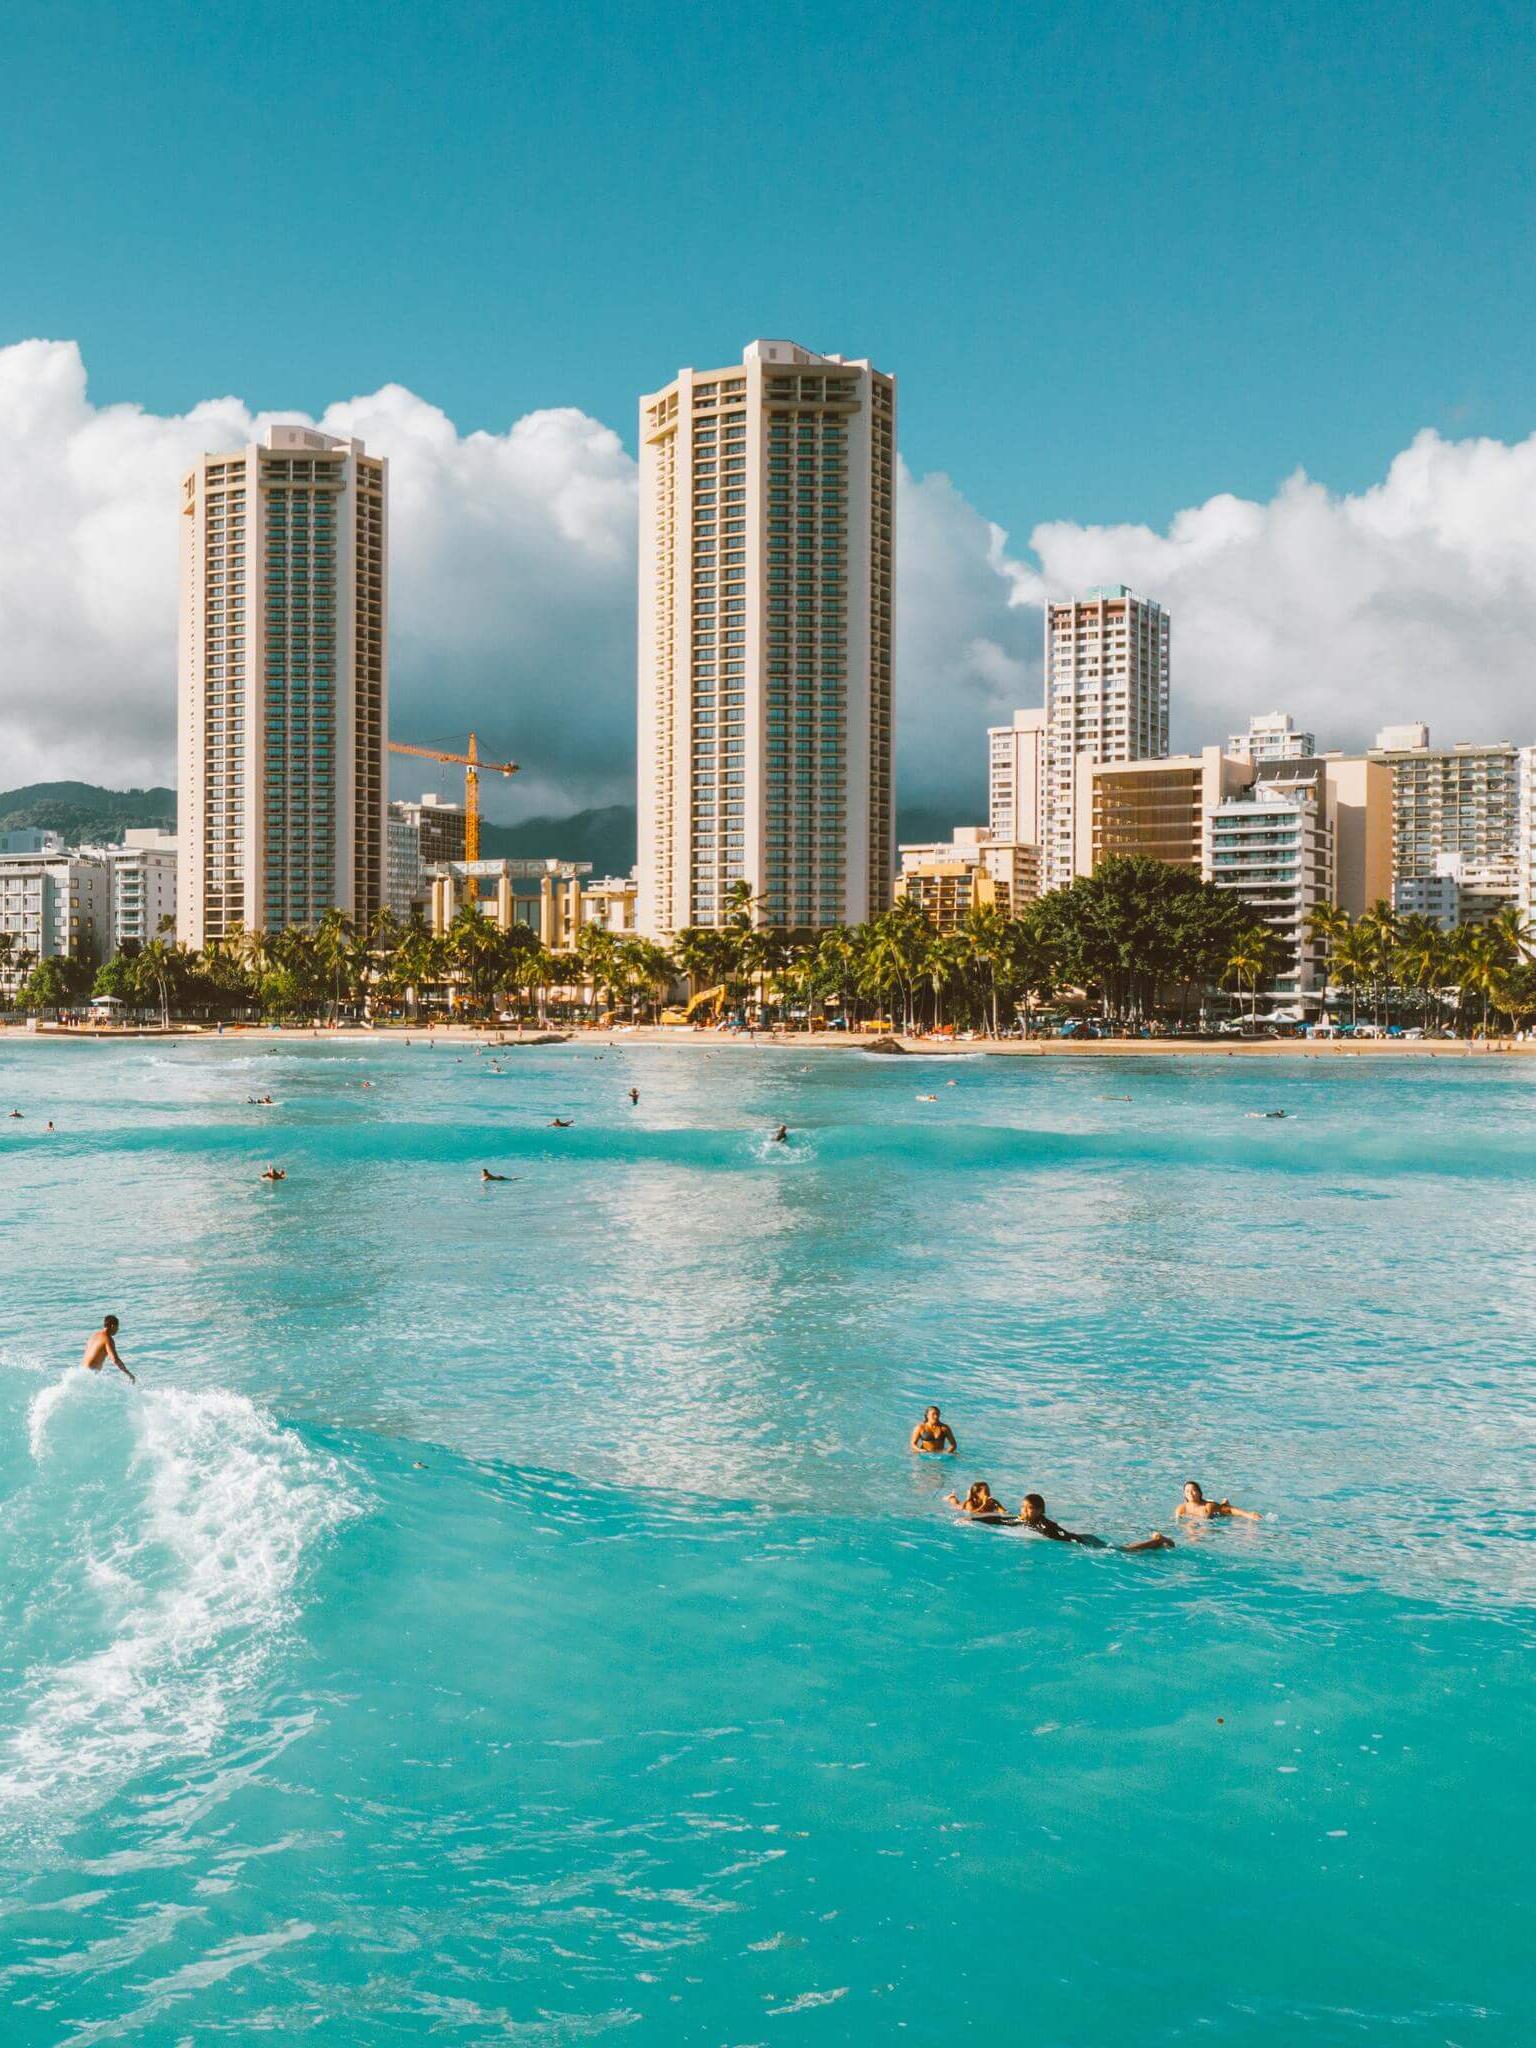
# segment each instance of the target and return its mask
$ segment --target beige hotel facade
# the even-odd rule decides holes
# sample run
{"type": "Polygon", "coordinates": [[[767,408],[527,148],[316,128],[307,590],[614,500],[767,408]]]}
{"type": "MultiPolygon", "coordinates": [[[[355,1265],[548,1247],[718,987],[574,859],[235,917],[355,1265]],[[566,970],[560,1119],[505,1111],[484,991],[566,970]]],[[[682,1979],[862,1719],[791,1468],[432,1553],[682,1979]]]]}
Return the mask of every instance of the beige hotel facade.
{"type": "Polygon", "coordinates": [[[387,464],[361,444],[297,426],[273,425],[259,444],[201,457],[183,480],[178,707],[179,844],[177,914],[180,939],[200,949],[236,928],[271,932],[290,924],[312,927],[334,906],[364,923],[385,901],[388,673],[387,464]]]}
{"type": "Polygon", "coordinates": [[[748,883],[759,923],[804,928],[864,920],[891,904],[894,872],[893,703],[896,382],[866,361],[818,354],[787,341],[754,340],[734,367],[687,370],[640,402],[638,929],[656,939],[723,921],[733,884],[748,883]]]}

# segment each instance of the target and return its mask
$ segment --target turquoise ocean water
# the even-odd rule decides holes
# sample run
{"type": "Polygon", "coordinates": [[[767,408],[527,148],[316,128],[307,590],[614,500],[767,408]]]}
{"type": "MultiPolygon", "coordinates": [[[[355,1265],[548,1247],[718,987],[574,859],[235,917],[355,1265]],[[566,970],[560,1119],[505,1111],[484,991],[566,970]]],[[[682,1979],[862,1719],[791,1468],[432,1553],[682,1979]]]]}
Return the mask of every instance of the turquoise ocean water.
{"type": "Polygon", "coordinates": [[[0,2040],[6,2048],[223,2042],[796,2044],[1027,2038],[1034,2048],[1381,2042],[1416,2048],[1536,2041],[1532,1733],[1536,1064],[1493,1060],[886,1060],[855,1054],[575,1046],[512,1052],[224,1044],[0,1047],[0,2040]],[[1165,1525],[1188,1475],[1265,1513],[1136,1559],[955,1525],[940,1495],[973,1476],[1119,1541],[1165,1525]],[[141,1386],[65,1370],[109,1307],[141,1386]],[[941,1401],[961,1440],[953,1466],[911,1459],[905,1438],[926,1400],[941,1401]]]}

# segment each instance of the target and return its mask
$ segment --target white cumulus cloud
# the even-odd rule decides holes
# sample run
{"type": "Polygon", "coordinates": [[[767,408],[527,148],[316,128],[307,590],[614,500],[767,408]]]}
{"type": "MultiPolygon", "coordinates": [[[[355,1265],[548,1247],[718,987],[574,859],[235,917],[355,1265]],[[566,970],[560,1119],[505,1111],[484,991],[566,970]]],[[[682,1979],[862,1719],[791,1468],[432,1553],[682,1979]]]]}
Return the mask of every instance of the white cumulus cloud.
{"type": "Polygon", "coordinates": [[[1172,615],[1174,744],[1205,744],[1245,725],[1250,712],[1288,709],[1326,745],[1367,746],[1381,724],[1426,718],[1436,739],[1536,739],[1536,435],[1514,446],[1485,438],[1452,442],[1427,429],[1395,458],[1381,482],[1355,495],[1338,495],[1298,472],[1265,504],[1221,495],[1178,514],[1163,534],[1143,526],[1093,527],[1051,522],[1034,528],[1029,545],[1039,567],[1014,571],[1014,601],[1024,608],[1101,583],[1124,581],[1166,604],[1172,615]]]}
{"type": "MultiPolygon", "coordinates": [[[[1370,490],[1343,497],[1298,474],[1264,504],[1222,495],[1178,514],[1166,529],[1041,523],[1017,551],[943,474],[899,478],[898,760],[903,799],[974,811],[985,785],[983,727],[1040,698],[1040,603],[1094,584],[1124,581],[1164,601],[1174,616],[1174,741],[1217,740],[1257,710],[1289,708],[1328,744],[1360,745],[1385,721],[1426,716],[1444,737],[1536,737],[1531,705],[1536,629],[1536,442],[1450,441],[1424,432],[1370,490]]],[[[448,743],[471,726],[525,763],[516,808],[553,811],[633,799],[636,467],[614,430],[572,408],[532,412],[502,433],[461,432],[442,411],[399,385],[332,405],[316,424],[360,437],[391,460],[393,719],[396,735],[448,743]]],[[[200,450],[241,445],[268,422],[234,398],[213,398],[170,418],[130,405],[94,406],[74,343],[29,341],[0,350],[0,786],[72,776],[123,784],[169,779],[173,771],[177,505],[180,475],[200,450]]]]}

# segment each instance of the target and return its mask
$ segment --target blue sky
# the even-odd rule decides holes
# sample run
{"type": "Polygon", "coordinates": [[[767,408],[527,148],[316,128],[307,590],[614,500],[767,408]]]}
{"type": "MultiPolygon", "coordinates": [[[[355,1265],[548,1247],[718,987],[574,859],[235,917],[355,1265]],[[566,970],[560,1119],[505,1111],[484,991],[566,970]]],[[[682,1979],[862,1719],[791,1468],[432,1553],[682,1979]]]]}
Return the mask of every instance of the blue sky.
{"type": "Polygon", "coordinates": [[[1220,489],[1264,497],[1298,463],[1338,490],[1368,485],[1420,427],[1518,438],[1536,413],[1532,264],[1533,34],[1528,6],[944,6],[713,8],[626,6],[68,4],[11,15],[0,54],[0,342],[46,334],[80,341],[97,403],[127,398],[167,413],[214,394],[309,410],[398,379],[464,426],[500,429],[533,406],[576,404],[633,438],[634,396],[682,363],[731,359],[754,332],[872,356],[902,378],[902,444],[915,470],[947,469],[969,500],[1020,538],[1040,519],[1156,522],[1220,489]]]}

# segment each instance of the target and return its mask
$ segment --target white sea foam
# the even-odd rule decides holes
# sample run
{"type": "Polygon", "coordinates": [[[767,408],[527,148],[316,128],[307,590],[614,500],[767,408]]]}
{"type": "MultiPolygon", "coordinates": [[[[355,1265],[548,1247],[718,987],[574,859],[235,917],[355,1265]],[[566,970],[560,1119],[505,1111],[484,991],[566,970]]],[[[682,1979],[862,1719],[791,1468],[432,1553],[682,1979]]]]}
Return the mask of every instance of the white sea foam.
{"type": "Polygon", "coordinates": [[[46,1645],[11,1703],[0,1707],[0,1837],[53,1830],[98,1805],[132,1777],[174,1759],[206,1754],[246,1698],[294,1613],[298,1581],[313,1548],[357,1506],[338,1467],[312,1453],[236,1393],[124,1388],[122,1398],[77,1370],[36,1394],[27,1419],[36,1475],[18,1507],[33,1517],[55,1586],[58,1621],[95,1610],[84,1653],[67,1641],[46,1645]]]}
{"type": "Polygon", "coordinates": [[[30,1455],[35,1465],[44,1455],[49,1422],[55,1411],[70,1398],[72,1389],[78,1388],[83,1397],[90,1389],[84,1373],[77,1367],[65,1373],[33,1397],[28,1409],[28,1434],[30,1455]]]}

